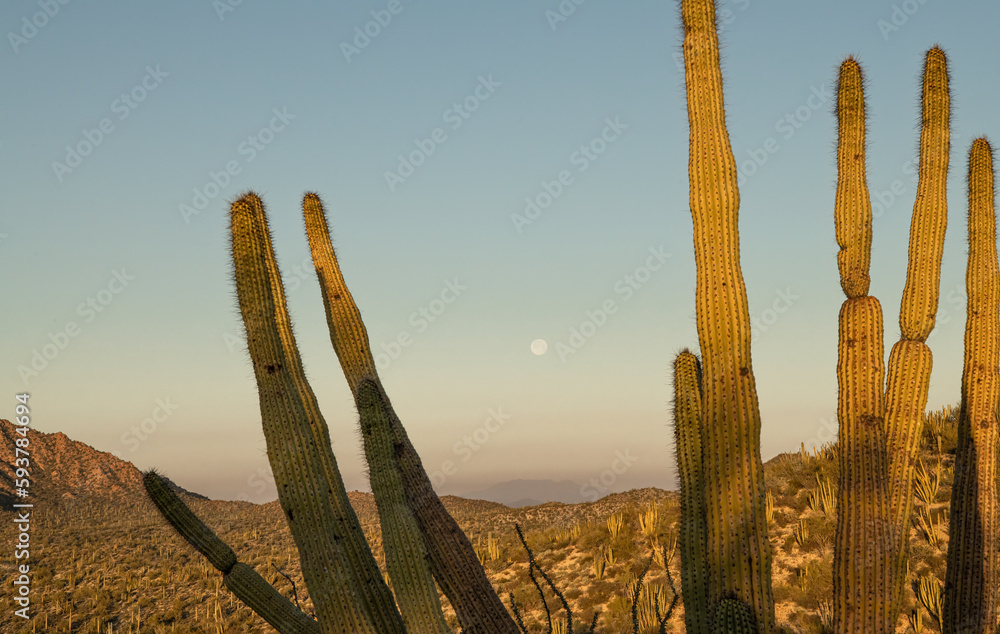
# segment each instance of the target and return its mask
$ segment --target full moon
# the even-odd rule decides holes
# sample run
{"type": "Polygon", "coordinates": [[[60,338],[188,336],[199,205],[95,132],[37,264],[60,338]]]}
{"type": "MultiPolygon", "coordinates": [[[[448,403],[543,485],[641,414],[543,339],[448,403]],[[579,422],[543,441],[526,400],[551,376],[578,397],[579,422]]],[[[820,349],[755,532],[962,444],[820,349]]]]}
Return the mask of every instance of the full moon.
{"type": "Polygon", "coordinates": [[[547,350],[547,344],[545,340],[541,339],[537,339],[532,342],[530,346],[531,350],[535,355],[540,356],[544,354],[547,350]]]}

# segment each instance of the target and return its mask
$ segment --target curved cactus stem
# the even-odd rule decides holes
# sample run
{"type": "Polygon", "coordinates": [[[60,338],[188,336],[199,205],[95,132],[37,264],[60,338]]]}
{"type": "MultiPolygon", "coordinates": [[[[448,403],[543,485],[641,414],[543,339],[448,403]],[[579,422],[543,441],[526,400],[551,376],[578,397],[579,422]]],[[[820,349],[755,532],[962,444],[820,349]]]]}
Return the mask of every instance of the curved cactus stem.
{"type": "Polygon", "coordinates": [[[150,498],[167,521],[218,570],[223,573],[225,585],[244,603],[282,634],[320,634],[322,630],[319,623],[304,613],[268,583],[251,567],[238,561],[232,549],[202,522],[154,470],[149,470],[143,474],[143,483],[150,498]]]}
{"type": "Polygon", "coordinates": [[[402,480],[393,456],[394,445],[387,408],[378,384],[374,380],[366,379],[359,384],[358,407],[365,453],[369,460],[369,479],[379,515],[385,555],[388,572],[407,631],[431,634],[452,634],[444,618],[438,592],[426,560],[426,551],[417,523],[406,503],[402,480]]]}
{"type": "Polygon", "coordinates": [[[939,299],[941,265],[947,221],[947,177],[950,153],[950,92],[946,55],[936,45],[926,52],[923,73],[922,100],[922,121],[919,157],[919,176],[916,199],[911,221],[907,276],[902,297],[899,317],[901,338],[891,352],[887,373],[885,412],[890,484],[889,517],[897,554],[893,575],[894,590],[891,614],[895,617],[901,610],[909,549],[909,531],[913,502],[913,481],[932,369],[932,353],[925,343],[934,326],[939,299]]]}
{"type": "Polygon", "coordinates": [[[775,632],[774,602],[771,581],[771,548],[767,531],[764,477],[760,448],[761,421],[751,358],[751,328],[746,290],[740,266],[738,223],[739,199],[736,164],[726,128],[714,0],[682,0],[681,7],[684,35],[685,80],[689,126],[689,194],[697,272],[696,297],[697,328],[703,368],[703,395],[702,422],[704,455],[713,457],[704,470],[709,581],[709,598],[713,603],[732,595],[751,606],[762,633],[775,632]]]}
{"type": "Polygon", "coordinates": [[[978,138],[973,143],[969,156],[968,187],[969,191],[968,236],[969,249],[966,282],[968,300],[961,405],[953,487],[950,508],[949,541],[943,605],[942,631],[951,634],[991,631],[995,627],[1000,577],[998,557],[999,534],[997,466],[998,440],[998,399],[1000,395],[998,368],[1000,361],[1000,270],[997,253],[992,150],[985,138],[978,138]]]}
{"type": "MultiPolygon", "coordinates": [[[[519,634],[519,629],[493,588],[468,538],[444,507],[434,490],[426,472],[378,377],[367,333],[359,311],[343,278],[332,243],[321,199],[314,193],[307,193],[302,202],[307,235],[322,294],[332,343],[360,411],[359,387],[366,378],[377,384],[390,420],[396,465],[402,478],[406,501],[420,529],[433,575],[452,605],[465,634],[519,634]]],[[[374,458],[367,456],[369,465],[374,458]]]]}
{"type": "Polygon", "coordinates": [[[249,193],[233,202],[231,210],[232,251],[237,292],[258,389],[263,428],[280,503],[300,555],[303,574],[324,632],[370,632],[374,634],[403,633],[404,627],[392,596],[369,549],[355,512],[350,504],[330,445],[329,434],[314,394],[305,378],[292,332],[281,281],[272,247],[263,204],[257,195],[249,193]]]}

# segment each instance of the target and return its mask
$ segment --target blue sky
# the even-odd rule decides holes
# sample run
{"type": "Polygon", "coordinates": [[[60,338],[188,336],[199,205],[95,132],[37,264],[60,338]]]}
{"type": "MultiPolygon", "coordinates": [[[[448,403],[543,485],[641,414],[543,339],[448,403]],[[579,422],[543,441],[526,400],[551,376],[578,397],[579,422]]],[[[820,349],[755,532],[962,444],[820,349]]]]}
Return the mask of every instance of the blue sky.
{"type": "MultiPolygon", "coordinates": [[[[4,89],[0,149],[5,198],[0,215],[0,284],[5,298],[0,346],[0,415],[12,417],[15,393],[29,391],[37,430],[64,433],[215,498],[273,500],[252,370],[242,341],[226,236],[228,201],[251,188],[266,202],[299,347],[331,432],[335,452],[348,489],[368,489],[353,403],[330,342],[299,209],[303,192],[316,190],[324,200],[345,278],[363,314],[387,390],[440,493],[459,493],[513,478],[569,479],[608,491],[673,484],[670,363],[680,348],[696,346],[692,234],[687,185],[688,148],[678,14],[675,2],[431,2],[381,0],[341,5],[222,0],[174,4],[17,1],[2,5],[4,89]],[[532,354],[535,339],[549,343],[545,355],[532,354]]],[[[884,305],[887,355],[895,339],[915,181],[920,70],[925,50],[937,42],[949,55],[953,111],[948,227],[929,407],[958,401],[962,359],[967,152],[974,136],[1000,134],[994,106],[1000,101],[1000,45],[994,36],[1000,10],[994,3],[930,0],[802,3],[720,0],[727,123],[741,171],[741,248],[751,314],[761,326],[753,344],[765,459],[829,436],[836,407],[836,318],[841,302],[832,211],[836,178],[833,104],[836,68],[848,53],[859,57],[868,79],[868,177],[876,207],[871,291],[884,305]]]]}

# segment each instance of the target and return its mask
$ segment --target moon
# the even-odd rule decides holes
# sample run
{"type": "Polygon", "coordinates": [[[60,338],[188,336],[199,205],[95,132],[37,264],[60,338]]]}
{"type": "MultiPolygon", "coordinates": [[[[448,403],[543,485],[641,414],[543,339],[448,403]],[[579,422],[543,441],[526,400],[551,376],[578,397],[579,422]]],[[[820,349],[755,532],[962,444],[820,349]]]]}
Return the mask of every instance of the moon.
{"type": "Polygon", "coordinates": [[[536,356],[540,356],[545,354],[547,350],[547,342],[542,339],[537,339],[532,341],[530,345],[531,350],[536,356]]]}

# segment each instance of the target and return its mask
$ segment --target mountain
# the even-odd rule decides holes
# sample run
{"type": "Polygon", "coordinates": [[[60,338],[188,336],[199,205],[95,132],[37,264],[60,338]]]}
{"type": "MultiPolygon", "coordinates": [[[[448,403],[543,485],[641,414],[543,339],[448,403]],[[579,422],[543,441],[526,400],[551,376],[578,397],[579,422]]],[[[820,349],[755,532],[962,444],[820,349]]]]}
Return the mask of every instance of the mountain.
{"type": "Polygon", "coordinates": [[[581,491],[582,486],[572,481],[534,480],[515,479],[499,483],[481,490],[462,493],[460,497],[471,499],[478,499],[496,502],[512,508],[540,505],[549,502],[560,502],[568,504],[575,504],[587,501],[581,491]]]}
{"type": "MultiPolygon", "coordinates": [[[[70,439],[63,432],[45,433],[29,428],[25,437],[10,420],[0,419],[0,502],[5,506],[18,501],[15,472],[17,466],[14,460],[25,456],[16,454],[16,441],[26,437],[30,443],[22,449],[28,452],[29,487],[27,500],[41,498],[119,497],[145,494],[141,473],[134,465],[107,452],[99,451],[84,443],[70,439]]],[[[187,491],[171,482],[172,489],[196,498],[207,499],[203,496],[187,491]]]]}

